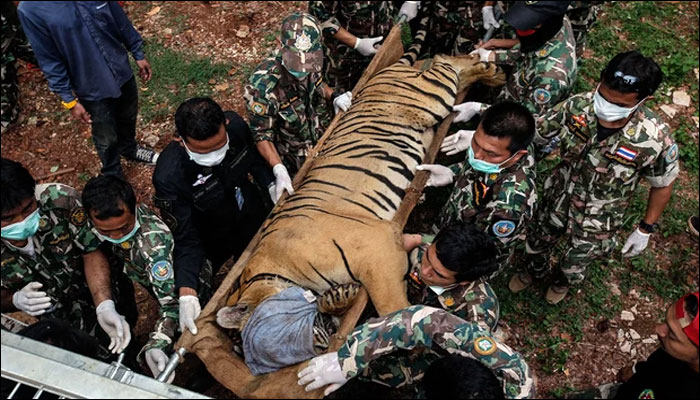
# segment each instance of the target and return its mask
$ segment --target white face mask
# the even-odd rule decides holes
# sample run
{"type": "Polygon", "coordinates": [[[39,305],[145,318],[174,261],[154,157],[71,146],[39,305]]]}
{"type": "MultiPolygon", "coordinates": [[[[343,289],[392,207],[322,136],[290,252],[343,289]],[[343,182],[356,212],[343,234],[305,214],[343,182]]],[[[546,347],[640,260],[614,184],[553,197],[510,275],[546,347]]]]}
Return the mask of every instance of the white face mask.
{"type": "Polygon", "coordinates": [[[192,161],[201,166],[208,167],[216,166],[221,163],[224,159],[229,148],[229,140],[227,134],[227,140],[225,145],[218,149],[208,153],[203,154],[199,153],[192,152],[187,146],[184,140],[182,142],[189,157],[192,161]]]}
{"type": "Polygon", "coordinates": [[[643,99],[634,106],[629,108],[619,106],[611,103],[606,100],[599,94],[599,86],[594,93],[594,111],[597,117],[602,120],[608,122],[612,122],[628,118],[646,98],[643,99]]]}
{"type": "Polygon", "coordinates": [[[443,294],[444,292],[448,290],[449,289],[444,287],[438,286],[429,286],[430,289],[439,296],[443,294]]]}

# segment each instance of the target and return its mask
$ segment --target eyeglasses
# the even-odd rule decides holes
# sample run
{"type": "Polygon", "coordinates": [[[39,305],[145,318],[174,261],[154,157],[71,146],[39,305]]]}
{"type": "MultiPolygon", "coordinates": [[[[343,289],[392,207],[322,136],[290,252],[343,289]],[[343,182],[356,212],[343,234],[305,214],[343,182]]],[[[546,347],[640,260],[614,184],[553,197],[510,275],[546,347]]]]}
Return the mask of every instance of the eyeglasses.
{"type": "Polygon", "coordinates": [[[628,85],[633,85],[638,82],[639,79],[637,77],[630,75],[626,75],[622,73],[624,72],[618,71],[614,72],[614,77],[618,78],[622,78],[623,82],[628,85]]]}

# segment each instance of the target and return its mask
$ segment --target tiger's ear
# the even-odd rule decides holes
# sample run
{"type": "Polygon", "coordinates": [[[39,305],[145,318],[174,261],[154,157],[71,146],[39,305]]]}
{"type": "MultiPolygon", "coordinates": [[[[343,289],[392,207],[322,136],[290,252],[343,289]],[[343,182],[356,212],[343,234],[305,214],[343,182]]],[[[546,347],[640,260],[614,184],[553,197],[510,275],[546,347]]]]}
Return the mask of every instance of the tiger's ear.
{"type": "Polygon", "coordinates": [[[224,307],[217,312],[217,323],[222,327],[226,329],[239,329],[242,323],[249,315],[249,305],[242,302],[231,307],[224,307]]]}

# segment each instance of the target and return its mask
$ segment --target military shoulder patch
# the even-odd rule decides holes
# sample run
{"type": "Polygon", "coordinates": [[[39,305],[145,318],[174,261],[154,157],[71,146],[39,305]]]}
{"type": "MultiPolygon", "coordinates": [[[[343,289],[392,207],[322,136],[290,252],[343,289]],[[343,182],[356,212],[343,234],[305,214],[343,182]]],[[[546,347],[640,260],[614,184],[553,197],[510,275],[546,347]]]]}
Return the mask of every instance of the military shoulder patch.
{"type": "Polygon", "coordinates": [[[674,162],[678,159],[679,155],[678,146],[675,142],[667,151],[665,156],[665,160],[667,164],[670,164],[674,162]]]}
{"type": "Polygon", "coordinates": [[[86,224],[87,217],[85,209],[82,207],[74,207],[70,214],[70,222],[74,225],[80,227],[81,227],[86,224]]]}
{"type": "Polygon", "coordinates": [[[47,228],[50,228],[49,219],[49,218],[45,216],[42,216],[39,221],[39,228],[38,226],[39,231],[43,232],[49,229],[47,228]]]}
{"type": "Polygon", "coordinates": [[[261,115],[265,115],[267,111],[267,106],[259,102],[253,102],[251,106],[251,110],[256,114],[261,115]]]}
{"type": "Polygon", "coordinates": [[[497,346],[495,342],[492,338],[485,336],[475,338],[474,343],[474,351],[478,354],[483,356],[487,356],[493,354],[497,350],[497,346]]]}
{"type": "Polygon", "coordinates": [[[540,104],[544,104],[548,103],[551,99],[551,92],[546,89],[542,88],[536,88],[533,94],[533,97],[536,103],[540,104]]]}
{"type": "Polygon", "coordinates": [[[492,226],[492,230],[493,234],[500,238],[508,237],[515,231],[516,225],[513,221],[507,220],[502,220],[495,222],[492,226]]]}
{"type": "Polygon", "coordinates": [[[173,277],[173,269],[171,263],[165,260],[161,260],[152,265],[151,270],[151,274],[156,281],[164,281],[169,279],[173,277]]]}
{"type": "Polygon", "coordinates": [[[655,397],[654,393],[652,389],[644,389],[639,395],[638,399],[655,399],[655,397]]]}

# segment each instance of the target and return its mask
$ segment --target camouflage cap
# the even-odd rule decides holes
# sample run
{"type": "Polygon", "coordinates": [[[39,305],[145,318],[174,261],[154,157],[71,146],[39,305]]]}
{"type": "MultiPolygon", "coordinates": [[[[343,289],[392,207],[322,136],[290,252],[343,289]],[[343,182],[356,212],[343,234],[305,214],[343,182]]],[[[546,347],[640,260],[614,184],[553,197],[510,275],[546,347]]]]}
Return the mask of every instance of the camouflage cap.
{"type": "Polygon", "coordinates": [[[321,28],[319,23],[312,15],[305,13],[294,13],[288,17],[283,21],[281,30],[282,56],[282,63],[287,69],[299,72],[321,72],[323,65],[323,54],[321,40],[321,28]]]}

